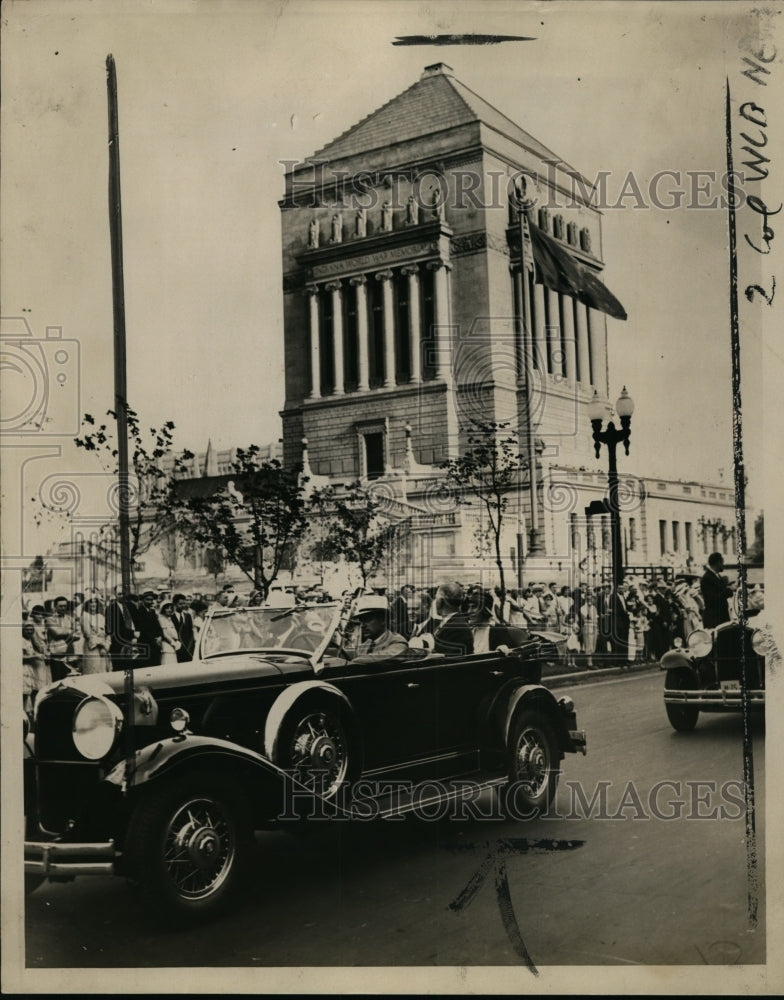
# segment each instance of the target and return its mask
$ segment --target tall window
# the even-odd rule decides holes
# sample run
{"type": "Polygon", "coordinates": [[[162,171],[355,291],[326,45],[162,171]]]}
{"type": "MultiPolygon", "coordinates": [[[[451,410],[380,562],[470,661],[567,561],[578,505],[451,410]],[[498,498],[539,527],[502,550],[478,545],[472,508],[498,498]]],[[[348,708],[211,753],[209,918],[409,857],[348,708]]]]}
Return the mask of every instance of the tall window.
{"type": "Polygon", "coordinates": [[[321,390],[324,395],[334,392],[335,386],[334,360],[333,320],[332,295],[331,291],[321,290],[319,295],[321,308],[320,313],[320,329],[321,390]]]}
{"type": "Polygon", "coordinates": [[[371,388],[383,385],[384,379],[384,316],[382,283],[373,276],[368,279],[369,341],[369,379],[371,388]]]}
{"type": "Polygon", "coordinates": [[[345,377],[345,386],[347,391],[352,391],[357,389],[359,379],[358,364],[359,345],[358,340],[358,325],[356,295],[349,293],[344,299],[345,351],[344,355],[345,377]]]}
{"type": "Polygon", "coordinates": [[[364,454],[365,466],[365,473],[368,479],[376,479],[382,476],[385,470],[384,453],[384,435],[382,432],[366,433],[364,437],[365,456],[364,454]]]}
{"type": "Polygon", "coordinates": [[[422,380],[434,378],[437,370],[436,345],[433,336],[433,327],[435,323],[435,273],[425,266],[420,273],[421,306],[422,340],[421,344],[422,356],[422,380]]]}
{"type": "Polygon", "coordinates": [[[686,551],[690,556],[692,553],[692,522],[684,522],[685,540],[685,545],[686,551]]]}
{"type": "Polygon", "coordinates": [[[680,523],[676,521],[672,521],[672,544],[673,552],[680,552],[680,523]]]}
{"type": "Polygon", "coordinates": [[[567,351],[565,335],[564,311],[572,308],[571,297],[562,293],[558,293],[559,306],[558,315],[558,322],[560,329],[559,349],[560,359],[554,358],[554,373],[564,375],[566,374],[566,363],[567,351]]]}
{"type": "Polygon", "coordinates": [[[666,520],[660,520],[659,523],[660,545],[660,555],[663,556],[667,550],[666,541],[666,534],[667,524],[666,520]]]}
{"type": "Polygon", "coordinates": [[[636,519],[633,517],[629,517],[629,546],[630,550],[635,550],[637,541],[636,530],[636,519]]]}
{"type": "Polygon", "coordinates": [[[411,375],[410,348],[411,337],[410,326],[409,285],[407,276],[399,272],[395,272],[394,282],[396,305],[396,369],[397,381],[404,382],[409,381],[411,375]]]}

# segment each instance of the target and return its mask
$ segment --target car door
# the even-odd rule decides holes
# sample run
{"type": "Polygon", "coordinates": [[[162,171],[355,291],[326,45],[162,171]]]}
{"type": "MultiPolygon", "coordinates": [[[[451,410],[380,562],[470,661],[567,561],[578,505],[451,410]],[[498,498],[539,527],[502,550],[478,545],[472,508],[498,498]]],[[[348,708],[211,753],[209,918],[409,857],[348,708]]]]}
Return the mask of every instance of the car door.
{"type": "Polygon", "coordinates": [[[422,758],[432,752],[437,743],[437,735],[434,723],[437,705],[436,674],[425,667],[422,661],[391,661],[387,663],[353,667],[349,665],[345,673],[336,684],[349,699],[362,735],[364,754],[364,770],[393,767],[422,758]]]}
{"type": "Polygon", "coordinates": [[[447,658],[436,678],[436,695],[435,732],[438,749],[443,752],[456,750],[467,751],[477,750],[481,744],[480,723],[504,682],[518,673],[516,661],[493,652],[473,654],[469,656],[447,658]]]}

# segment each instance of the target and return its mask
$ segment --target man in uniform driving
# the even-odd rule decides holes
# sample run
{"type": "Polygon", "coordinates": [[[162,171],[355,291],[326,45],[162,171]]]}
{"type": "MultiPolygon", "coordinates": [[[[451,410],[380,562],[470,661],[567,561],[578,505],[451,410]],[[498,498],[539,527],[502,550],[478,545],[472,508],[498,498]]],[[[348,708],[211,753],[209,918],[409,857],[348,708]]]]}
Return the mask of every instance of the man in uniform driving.
{"type": "Polygon", "coordinates": [[[387,598],[382,595],[368,595],[358,598],[352,619],[361,625],[361,641],[356,650],[347,650],[346,654],[353,664],[359,665],[376,663],[404,657],[408,652],[409,647],[405,637],[389,630],[388,623],[389,610],[387,598]]]}

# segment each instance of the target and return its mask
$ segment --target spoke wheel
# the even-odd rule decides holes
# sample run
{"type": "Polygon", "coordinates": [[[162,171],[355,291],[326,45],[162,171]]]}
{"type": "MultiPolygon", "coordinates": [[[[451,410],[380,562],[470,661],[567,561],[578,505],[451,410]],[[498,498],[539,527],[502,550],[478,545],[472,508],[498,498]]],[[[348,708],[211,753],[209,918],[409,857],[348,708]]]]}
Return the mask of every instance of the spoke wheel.
{"type": "Polygon", "coordinates": [[[240,886],[252,849],[252,835],[241,792],[230,780],[193,774],[176,783],[168,782],[147,794],[138,804],[126,836],[129,875],[138,881],[149,900],[159,909],[176,918],[192,918],[211,915],[223,906],[240,886]]]}
{"type": "Polygon", "coordinates": [[[219,890],[231,871],[236,852],[235,829],[230,813],[213,798],[192,798],[180,808],[167,825],[164,844],[163,862],[169,878],[176,890],[184,899],[193,900],[203,899],[219,890]]]}
{"type": "Polygon", "coordinates": [[[548,722],[541,712],[534,710],[524,710],[518,715],[511,728],[508,748],[509,754],[509,784],[506,789],[506,806],[509,813],[520,818],[530,817],[546,810],[555,797],[559,772],[556,739],[548,722]]]}
{"type": "Polygon", "coordinates": [[[345,728],[337,712],[330,710],[316,710],[300,716],[286,728],[282,748],[282,765],[293,772],[294,778],[312,792],[324,798],[334,798],[346,781],[349,769],[349,748],[345,728]]]}

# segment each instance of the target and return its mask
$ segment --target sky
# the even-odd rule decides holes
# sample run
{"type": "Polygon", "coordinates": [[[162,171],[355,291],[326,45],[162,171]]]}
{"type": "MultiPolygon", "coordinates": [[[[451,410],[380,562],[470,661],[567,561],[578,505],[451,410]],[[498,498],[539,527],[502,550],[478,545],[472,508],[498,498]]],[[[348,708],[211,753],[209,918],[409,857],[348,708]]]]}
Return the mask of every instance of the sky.
{"type": "MultiPolygon", "coordinates": [[[[740,75],[743,59],[761,28],[757,2],[524,2],[267,0],[6,0],[2,7],[2,170],[0,174],[0,313],[10,323],[26,319],[37,342],[45,340],[47,327],[61,327],[64,348],[42,347],[51,374],[63,350],[68,370],[60,392],[51,387],[54,426],[73,431],[3,438],[3,527],[20,507],[31,521],[30,495],[57,475],[102,477],[96,460],[77,451],[70,440],[81,413],[104,414],[113,402],[112,297],[109,247],[106,56],[113,53],[118,76],[129,400],[148,426],[174,420],[179,445],[197,450],[270,442],[280,435],[279,412],[284,403],[279,199],[283,194],[283,161],[306,157],[418,80],[424,66],[444,60],[460,79],[589,178],[606,176],[610,204],[603,213],[604,279],[629,313],[626,323],[608,319],[611,398],[626,384],[635,401],[629,470],[645,476],[732,482],[733,441],[727,213],[723,207],[695,207],[688,171],[725,171],[725,84],[733,80],[734,141],[740,145],[739,102],[764,104],[773,151],[770,179],[747,187],[775,209],[784,197],[781,116],[772,112],[784,70],[777,55],[764,86],[740,75]],[[492,46],[393,46],[399,34],[522,34],[535,40],[492,46]],[[661,191],[686,190],[680,207],[669,210],[619,197],[631,171],[644,193],[662,171],[674,172],[661,191]],[[21,441],[42,454],[23,468],[21,441]]],[[[782,270],[778,243],[769,258],[749,249],[745,235],[759,243],[763,220],[746,206],[739,213],[740,324],[745,458],[751,507],[779,510],[784,366],[778,343],[784,285],[771,309],[743,291],[755,283],[768,290],[782,270]]],[[[16,551],[5,538],[2,568],[45,549],[37,538],[16,551]]],[[[782,551],[784,518],[770,518],[765,530],[769,548],[782,551]]],[[[14,375],[3,373],[5,414],[14,375]]],[[[67,538],[67,526],[48,524],[39,533],[61,531],[67,538]]]]}
{"type": "MultiPolygon", "coordinates": [[[[607,205],[603,211],[604,279],[626,308],[629,321],[608,320],[611,399],[626,384],[636,404],[629,471],[684,480],[732,481],[732,421],[726,208],[695,207],[723,191],[692,195],[694,171],[724,175],[724,81],[740,64],[739,39],[756,30],[750,3],[428,3],[266,2],[133,2],[33,0],[3,4],[2,316],[27,318],[36,339],[56,325],[80,347],[80,397],[62,405],[101,416],[112,404],[112,303],[107,196],[107,109],[105,59],[112,52],[118,77],[129,401],[148,425],[174,420],[178,445],[198,450],[268,442],[280,436],[279,412],[284,404],[279,200],[283,191],[282,161],[306,157],[416,81],[427,64],[444,60],[464,82],[591,179],[606,177],[607,205]],[[491,46],[393,46],[396,35],[478,32],[531,36],[535,40],[491,46]],[[679,209],[653,206],[649,186],[659,174],[661,201],[683,190],[679,209]]],[[[760,504],[763,467],[761,336],[753,315],[744,339],[744,417],[750,502],[760,504]]],[[[58,465],[91,468],[64,435],[58,465]]]]}

